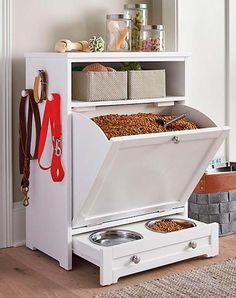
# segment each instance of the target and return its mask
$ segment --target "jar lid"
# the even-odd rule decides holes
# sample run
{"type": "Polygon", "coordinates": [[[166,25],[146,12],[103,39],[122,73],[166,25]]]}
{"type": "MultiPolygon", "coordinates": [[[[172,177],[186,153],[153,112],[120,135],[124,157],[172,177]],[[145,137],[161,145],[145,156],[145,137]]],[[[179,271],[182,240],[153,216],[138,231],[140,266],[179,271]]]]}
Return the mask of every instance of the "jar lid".
{"type": "Polygon", "coordinates": [[[147,9],[148,7],[148,5],[146,4],[125,4],[124,7],[124,9],[147,9]]]}
{"type": "Polygon", "coordinates": [[[118,20],[116,19],[125,20],[131,20],[131,16],[126,16],[123,14],[109,14],[111,15],[106,15],[106,19],[111,20],[118,20]]]}
{"type": "Polygon", "coordinates": [[[141,28],[143,30],[164,30],[165,28],[165,26],[163,25],[157,25],[153,24],[155,25],[142,25],[141,28]]]}

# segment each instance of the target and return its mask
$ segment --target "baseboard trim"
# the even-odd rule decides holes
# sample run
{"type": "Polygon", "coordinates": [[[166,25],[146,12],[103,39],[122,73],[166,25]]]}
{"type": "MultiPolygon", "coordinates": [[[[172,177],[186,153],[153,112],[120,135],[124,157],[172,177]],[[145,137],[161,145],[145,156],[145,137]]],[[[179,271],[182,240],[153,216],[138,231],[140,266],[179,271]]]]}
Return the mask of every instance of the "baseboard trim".
{"type": "Polygon", "coordinates": [[[26,241],[26,235],[25,218],[26,214],[25,212],[25,208],[22,204],[22,202],[15,202],[13,205],[13,247],[17,247],[25,245],[26,241]]]}

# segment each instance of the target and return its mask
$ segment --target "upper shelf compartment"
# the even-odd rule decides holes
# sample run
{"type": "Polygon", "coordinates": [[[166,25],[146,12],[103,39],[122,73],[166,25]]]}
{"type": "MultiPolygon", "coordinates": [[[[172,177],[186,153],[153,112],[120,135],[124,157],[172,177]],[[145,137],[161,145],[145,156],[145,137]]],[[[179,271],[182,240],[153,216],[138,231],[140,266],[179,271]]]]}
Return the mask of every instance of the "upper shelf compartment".
{"type": "MultiPolygon", "coordinates": [[[[74,100],[79,98],[79,85],[75,85],[75,81],[73,81],[73,94],[78,94],[72,98],[72,108],[82,109],[92,107],[104,106],[125,105],[146,103],[158,103],[158,105],[171,105],[177,102],[184,102],[186,94],[185,77],[186,79],[186,60],[189,56],[188,54],[175,52],[169,53],[165,52],[153,53],[141,52],[119,53],[96,53],[87,55],[82,53],[79,60],[75,60],[76,56],[70,53],[70,60],[73,56],[72,67],[77,66],[79,69],[91,63],[96,62],[115,69],[122,69],[127,62],[138,62],[144,71],[142,74],[137,70],[138,77],[134,76],[134,80],[131,84],[129,73],[127,77],[128,100],[125,100],[121,97],[116,99],[110,98],[114,100],[96,101],[89,100],[87,101],[74,100]],[[165,70],[165,84],[166,96],[158,96],[154,89],[156,88],[160,88],[160,82],[155,83],[152,76],[149,71],[153,71],[157,70],[160,71],[165,70]],[[141,92],[140,97],[136,95],[132,99],[131,93],[130,84],[135,88],[137,93],[141,92]],[[157,95],[151,96],[148,90],[153,90],[150,92],[157,95]],[[138,84],[137,89],[134,85],[135,81],[138,84]],[[141,76],[144,78],[140,81],[141,76]],[[150,73],[150,77],[150,81],[148,77],[150,73]],[[139,78],[137,82],[135,78],[139,78]]],[[[109,83],[103,88],[108,88],[106,95],[110,92],[109,83]]],[[[111,86],[114,90],[114,85],[111,86]]],[[[117,94],[119,93],[117,89],[117,94]]]]}
{"type": "MultiPolygon", "coordinates": [[[[33,63],[40,61],[45,64],[49,75],[49,90],[51,89],[52,83],[52,77],[50,74],[49,64],[51,65],[59,64],[63,66],[63,73],[68,71],[68,76],[66,74],[67,88],[68,109],[75,108],[82,110],[88,108],[102,106],[127,105],[134,104],[141,104],[158,103],[158,105],[170,105],[176,102],[184,102],[187,95],[186,92],[186,79],[188,76],[187,72],[188,72],[187,62],[190,55],[189,53],[172,52],[107,52],[97,53],[75,52],[71,52],[69,53],[28,53],[24,56],[33,63]],[[121,99],[114,101],[88,101],[90,102],[74,100],[72,96],[72,92],[71,88],[72,84],[72,69],[74,66],[85,65],[97,62],[118,69],[125,63],[130,62],[139,62],[144,70],[165,70],[166,80],[166,97],[149,98],[126,100],[121,99]]],[[[51,91],[55,91],[53,87],[51,91]]]]}

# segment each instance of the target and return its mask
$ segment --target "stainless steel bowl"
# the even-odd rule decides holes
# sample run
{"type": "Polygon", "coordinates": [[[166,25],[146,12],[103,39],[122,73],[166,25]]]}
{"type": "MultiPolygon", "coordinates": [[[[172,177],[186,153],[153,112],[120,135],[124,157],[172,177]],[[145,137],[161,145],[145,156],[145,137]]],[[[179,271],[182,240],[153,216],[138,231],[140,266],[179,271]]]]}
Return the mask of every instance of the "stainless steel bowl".
{"type": "Polygon", "coordinates": [[[161,221],[166,220],[178,223],[179,224],[183,227],[183,229],[191,228],[196,226],[197,225],[193,222],[189,220],[174,218],[164,218],[160,219],[157,219],[151,220],[147,222],[146,221],[145,227],[150,230],[157,233],[171,233],[172,231],[171,232],[161,231],[156,231],[156,230],[152,228],[152,225],[161,221]]]}
{"type": "Polygon", "coordinates": [[[142,239],[143,237],[142,235],[136,232],[131,231],[127,230],[116,230],[110,229],[112,230],[107,230],[99,231],[94,233],[89,236],[89,239],[92,243],[103,246],[112,246],[121,244],[142,239]]]}

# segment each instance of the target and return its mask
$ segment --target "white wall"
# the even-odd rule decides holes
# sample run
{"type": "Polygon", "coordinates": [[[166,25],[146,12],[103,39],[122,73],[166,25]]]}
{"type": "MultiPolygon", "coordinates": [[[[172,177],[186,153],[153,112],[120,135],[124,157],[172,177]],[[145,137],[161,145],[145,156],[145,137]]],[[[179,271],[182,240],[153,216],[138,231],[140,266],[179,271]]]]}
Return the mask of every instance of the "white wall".
{"type": "Polygon", "coordinates": [[[178,0],[178,45],[179,51],[188,51],[192,53],[191,64],[191,78],[189,92],[190,98],[188,102],[193,106],[208,114],[214,120],[222,126],[225,122],[225,23],[224,0],[218,0],[214,1],[210,0],[178,0]]]}
{"type": "Polygon", "coordinates": [[[231,128],[229,148],[229,153],[231,160],[232,161],[236,161],[236,118],[235,114],[236,110],[236,1],[234,0],[229,0],[229,13],[230,11],[229,18],[229,124],[231,128]]]}
{"type": "Polygon", "coordinates": [[[20,91],[24,88],[25,84],[24,61],[24,52],[52,51],[56,41],[62,38],[66,38],[75,41],[83,39],[87,39],[94,35],[102,35],[105,39],[105,15],[112,13],[122,13],[124,3],[147,3],[151,6],[151,1],[147,0],[143,1],[139,0],[130,1],[124,0],[70,0],[64,1],[52,0],[48,1],[42,0],[12,0],[12,5],[13,13],[12,18],[13,22],[12,26],[13,32],[13,113],[14,117],[13,126],[13,138],[14,142],[13,146],[14,174],[14,200],[17,201],[21,199],[21,195],[19,191],[20,179],[18,164],[18,108],[20,95],[20,91]]]}
{"type": "MultiPolygon", "coordinates": [[[[189,97],[187,101],[191,106],[195,107],[208,115],[219,125],[225,125],[225,106],[226,102],[225,93],[225,10],[225,0],[178,0],[178,47],[179,51],[188,51],[192,53],[189,86],[189,97]]],[[[225,154],[224,146],[219,150],[218,155],[225,154]]]]}
{"type": "MultiPolygon", "coordinates": [[[[162,24],[162,0],[155,0],[151,1],[151,11],[150,15],[152,23],[153,24],[162,24]]],[[[143,2],[145,2],[144,0],[143,2]]]]}

